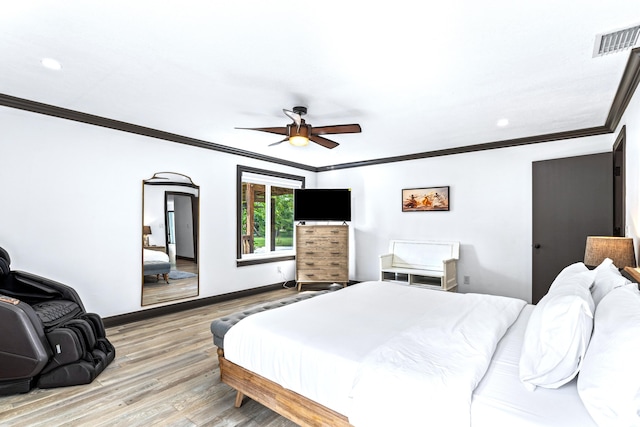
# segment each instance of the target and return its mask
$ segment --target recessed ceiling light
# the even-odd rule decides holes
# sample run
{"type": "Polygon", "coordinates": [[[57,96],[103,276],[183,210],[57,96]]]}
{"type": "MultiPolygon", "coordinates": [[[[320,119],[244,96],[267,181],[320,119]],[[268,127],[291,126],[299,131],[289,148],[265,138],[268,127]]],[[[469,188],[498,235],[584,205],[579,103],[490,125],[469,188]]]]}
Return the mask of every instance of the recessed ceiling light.
{"type": "Polygon", "coordinates": [[[61,70],[62,66],[60,62],[54,59],[50,58],[42,58],[41,63],[45,68],[53,70],[61,70]]]}
{"type": "Polygon", "coordinates": [[[505,127],[509,124],[509,120],[505,118],[501,118],[503,119],[499,119],[496,124],[499,127],[505,127]]]}

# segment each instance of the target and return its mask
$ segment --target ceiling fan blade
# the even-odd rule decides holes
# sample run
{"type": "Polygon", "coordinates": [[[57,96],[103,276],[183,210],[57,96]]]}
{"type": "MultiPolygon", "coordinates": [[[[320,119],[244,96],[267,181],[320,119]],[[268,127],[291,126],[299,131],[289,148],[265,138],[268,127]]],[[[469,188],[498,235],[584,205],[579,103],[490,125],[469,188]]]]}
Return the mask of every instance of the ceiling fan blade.
{"type": "Polygon", "coordinates": [[[266,132],[283,135],[288,135],[288,132],[287,127],[276,127],[254,128],[248,128],[238,127],[235,129],[253,130],[266,132]]]}
{"type": "Polygon", "coordinates": [[[294,112],[289,110],[283,109],[284,114],[288,116],[288,117],[292,119],[299,129],[301,124],[302,119],[300,114],[294,112]]]}
{"type": "Polygon", "coordinates": [[[361,133],[361,128],[359,124],[347,124],[345,125],[338,125],[317,127],[313,127],[313,133],[318,135],[327,134],[353,133],[361,133]]]}
{"type": "Polygon", "coordinates": [[[335,142],[320,136],[316,135],[312,135],[308,138],[312,141],[326,148],[332,149],[333,148],[337,147],[339,144],[335,142]]]}
{"type": "Polygon", "coordinates": [[[279,141],[269,144],[268,146],[274,146],[282,143],[283,142],[288,141],[289,137],[287,137],[279,141]]]}

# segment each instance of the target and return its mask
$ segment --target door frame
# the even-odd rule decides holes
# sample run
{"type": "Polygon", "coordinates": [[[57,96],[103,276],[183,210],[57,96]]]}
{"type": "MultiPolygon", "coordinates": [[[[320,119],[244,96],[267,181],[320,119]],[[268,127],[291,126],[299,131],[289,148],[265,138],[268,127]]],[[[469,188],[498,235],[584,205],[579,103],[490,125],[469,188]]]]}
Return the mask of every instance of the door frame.
{"type": "Polygon", "coordinates": [[[626,233],[626,124],[620,131],[613,146],[613,222],[613,236],[621,237],[625,237],[626,233]]]}

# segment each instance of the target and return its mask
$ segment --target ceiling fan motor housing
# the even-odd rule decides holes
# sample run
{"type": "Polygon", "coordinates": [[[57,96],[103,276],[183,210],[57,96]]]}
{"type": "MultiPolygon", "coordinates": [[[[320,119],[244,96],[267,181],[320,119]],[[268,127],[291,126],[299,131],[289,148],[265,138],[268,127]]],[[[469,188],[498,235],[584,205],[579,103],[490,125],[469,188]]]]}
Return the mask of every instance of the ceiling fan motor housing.
{"type": "Polygon", "coordinates": [[[307,114],[307,107],[303,106],[294,106],[292,110],[293,112],[302,116],[307,114]]]}
{"type": "Polygon", "coordinates": [[[308,139],[311,135],[311,130],[312,126],[306,124],[303,119],[299,129],[295,123],[287,125],[288,133],[288,137],[295,136],[299,136],[304,137],[308,139]]]}

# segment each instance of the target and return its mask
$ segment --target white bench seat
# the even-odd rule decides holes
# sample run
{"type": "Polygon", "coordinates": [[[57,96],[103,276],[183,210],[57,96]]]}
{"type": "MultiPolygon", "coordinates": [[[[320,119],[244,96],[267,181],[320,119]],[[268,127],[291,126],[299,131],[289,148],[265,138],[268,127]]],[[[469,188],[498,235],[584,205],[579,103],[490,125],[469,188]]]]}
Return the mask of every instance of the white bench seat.
{"type": "Polygon", "coordinates": [[[389,246],[389,253],[380,256],[380,280],[397,282],[412,285],[418,285],[436,289],[454,291],[457,287],[457,277],[456,264],[459,257],[459,242],[424,241],[392,240],[389,246]]]}

